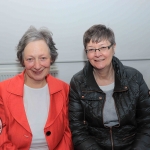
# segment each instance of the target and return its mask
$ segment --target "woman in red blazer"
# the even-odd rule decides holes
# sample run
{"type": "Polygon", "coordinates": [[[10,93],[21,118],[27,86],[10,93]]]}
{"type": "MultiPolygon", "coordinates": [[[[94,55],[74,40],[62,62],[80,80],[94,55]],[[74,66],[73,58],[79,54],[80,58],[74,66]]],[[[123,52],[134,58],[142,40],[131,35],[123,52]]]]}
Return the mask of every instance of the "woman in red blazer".
{"type": "Polygon", "coordinates": [[[72,145],[71,134],[69,127],[68,118],[68,96],[69,86],[64,82],[53,77],[49,73],[50,69],[50,65],[54,62],[57,56],[55,45],[51,36],[51,34],[47,29],[38,30],[33,27],[30,27],[21,39],[17,47],[17,55],[18,59],[22,65],[26,68],[22,73],[10,79],[4,81],[0,83],[0,150],[35,150],[71,150],[73,149],[72,145]]]}

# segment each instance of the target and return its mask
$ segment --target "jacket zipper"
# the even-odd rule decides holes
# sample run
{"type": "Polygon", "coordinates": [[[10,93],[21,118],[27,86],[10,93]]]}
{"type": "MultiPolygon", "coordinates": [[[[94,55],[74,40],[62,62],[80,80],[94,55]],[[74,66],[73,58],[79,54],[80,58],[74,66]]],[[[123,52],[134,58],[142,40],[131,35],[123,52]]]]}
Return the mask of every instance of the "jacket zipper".
{"type": "Polygon", "coordinates": [[[110,135],[112,147],[112,150],[114,150],[114,146],[112,134],[112,127],[110,127],[110,135]]]}
{"type": "MultiPolygon", "coordinates": [[[[115,100],[114,96],[114,92],[113,95],[115,107],[116,112],[118,117],[119,125],[115,127],[119,127],[120,125],[120,119],[119,114],[117,109],[115,100]]],[[[112,150],[114,150],[114,146],[112,132],[112,127],[110,127],[110,133],[112,146],[112,150]]],[[[132,136],[133,136],[133,135],[132,134],[132,136]]],[[[124,137],[124,139],[125,139],[125,138],[124,137]]]]}
{"type": "Polygon", "coordinates": [[[120,119],[117,107],[116,108],[116,103],[114,95],[115,92],[123,92],[128,90],[122,90],[120,91],[114,91],[112,96],[114,100],[115,109],[118,117],[119,125],[117,127],[121,126],[120,125],[120,119]]]}

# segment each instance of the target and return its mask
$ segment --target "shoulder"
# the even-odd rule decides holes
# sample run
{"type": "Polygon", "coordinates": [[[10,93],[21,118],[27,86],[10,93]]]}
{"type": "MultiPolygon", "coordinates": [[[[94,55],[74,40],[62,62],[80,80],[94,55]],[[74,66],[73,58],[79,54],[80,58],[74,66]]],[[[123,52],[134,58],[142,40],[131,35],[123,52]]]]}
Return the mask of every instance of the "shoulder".
{"type": "Polygon", "coordinates": [[[8,85],[12,82],[16,82],[17,83],[16,81],[18,81],[19,74],[13,77],[5,80],[4,80],[0,82],[0,87],[3,86],[4,87],[8,85]]]}
{"type": "Polygon", "coordinates": [[[145,85],[145,81],[141,72],[134,68],[128,66],[124,66],[125,74],[124,78],[125,76],[124,81],[126,78],[126,81],[132,85],[136,83],[136,85],[140,85],[144,83],[145,85]]]}
{"type": "Polygon", "coordinates": [[[7,90],[6,90],[8,87],[11,81],[11,79],[6,79],[8,80],[5,80],[1,82],[0,83],[0,97],[4,94],[5,94],[7,90]]]}
{"type": "Polygon", "coordinates": [[[71,79],[70,84],[73,82],[75,82],[75,81],[80,83],[81,81],[82,83],[85,78],[85,74],[84,76],[83,70],[80,70],[80,71],[73,75],[71,79]]]}
{"type": "Polygon", "coordinates": [[[49,85],[60,87],[67,89],[69,89],[69,84],[57,78],[52,76],[52,75],[49,74],[47,77],[47,81],[49,85]]]}
{"type": "Polygon", "coordinates": [[[136,69],[132,67],[128,66],[124,66],[124,68],[128,76],[136,76],[134,75],[142,76],[142,73],[136,69]]]}
{"type": "Polygon", "coordinates": [[[4,86],[8,84],[14,77],[13,78],[9,78],[11,79],[4,80],[0,82],[0,86],[4,86]]]}
{"type": "Polygon", "coordinates": [[[21,92],[22,95],[22,91],[24,82],[24,72],[21,73],[9,79],[5,80],[1,82],[0,83],[0,91],[2,94],[6,92],[7,94],[7,92],[11,93],[18,94],[21,92]]]}
{"type": "Polygon", "coordinates": [[[0,84],[6,84],[10,82],[14,82],[19,81],[24,79],[24,71],[8,79],[1,81],[0,84]]]}
{"type": "MultiPolygon", "coordinates": [[[[16,81],[13,82],[18,83],[16,82],[17,80],[16,79],[16,75],[15,77],[13,77],[9,79],[5,80],[1,82],[0,83],[0,97],[6,96],[8,93],[9,89],[15,89],[15,87],[11,84],[13,81],[14,80],[16,81]]],[[[17,85],[17,84],[16,83],[16,85],[17,85]]]]}

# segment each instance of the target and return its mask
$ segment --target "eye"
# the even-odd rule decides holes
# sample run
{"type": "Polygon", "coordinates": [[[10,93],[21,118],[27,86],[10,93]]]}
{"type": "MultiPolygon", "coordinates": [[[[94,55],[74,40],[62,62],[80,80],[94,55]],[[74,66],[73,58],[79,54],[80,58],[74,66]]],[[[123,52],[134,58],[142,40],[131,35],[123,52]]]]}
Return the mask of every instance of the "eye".
{"type": "Polygon", "coordinates": [[[90,49],[87,51],[91,52],[95,51],[95,49],[90,49]]]}
{"type": "Polygon", "coordinates": [[[27,58],[26,60],[29,62],[33,62],[34,60],[34,58],[27,58]]]}
{"type": "Polygon", "coordinates": [[[40,60],[43,61],[47,59],[46,57],[41,57],[40,60]]]}
{"type": "Polygon", "coordinates": [[[101,47],[100,49],[103,51],[107,50],[107,47],[101,47]]]}

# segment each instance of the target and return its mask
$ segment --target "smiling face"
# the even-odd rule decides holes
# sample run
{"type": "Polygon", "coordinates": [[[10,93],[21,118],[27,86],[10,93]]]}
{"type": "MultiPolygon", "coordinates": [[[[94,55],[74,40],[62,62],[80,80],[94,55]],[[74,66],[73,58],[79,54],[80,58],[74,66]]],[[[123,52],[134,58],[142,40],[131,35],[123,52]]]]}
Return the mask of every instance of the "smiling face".
{"type": "Polygon", "coordinates": [[[25,84],[31,87],[37,87],[41,86],[41,87],[45,85],[46,83],[45,77],[49,74],[51,61],[50,52],[49,48],[45,42],[46,41],[40,40],[38,41],[34,41],[29,43],[25,48],[23,53],[23,57],[25,69],[25,84]]]}
{"type": "MultiPolygon", "coordinates": [[[[96,50],[96,52],[92,52],[92,53],[87,52],[87,57],[92,66],[97,70],[101,71],[102,70],[109,69],[109,68],[111,65],[112,58],[114,54],[114,51],[115,45],[112,46],[108,49],[107,50],[102,52],[101,50],[99,51],[100,50],[96,50]]],[[[87,44],[86,49],[98,49],[103,47],[107,47],[111,45],[111,43],[109,41],[105,40],[106,41],[102,41],[98,43],[94,42],[91,41],[87,44]]]]}

